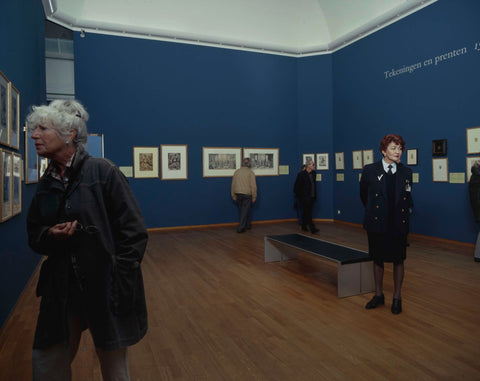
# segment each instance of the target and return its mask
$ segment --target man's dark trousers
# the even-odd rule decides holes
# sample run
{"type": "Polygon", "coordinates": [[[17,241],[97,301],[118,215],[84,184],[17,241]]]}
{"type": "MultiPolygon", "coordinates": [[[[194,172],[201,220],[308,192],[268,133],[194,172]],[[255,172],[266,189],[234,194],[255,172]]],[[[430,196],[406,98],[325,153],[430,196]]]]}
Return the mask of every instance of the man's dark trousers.
{"type": "Polygon", "coordinates": [[[236,232],[242,232],[246,229],[251,229],[251,218],[250,211],[252,203],[252,196],[250,195],[236,193],[237,200],[237,204],[239,209],[240,215],[240,220],[239,225],[236,232]]]}

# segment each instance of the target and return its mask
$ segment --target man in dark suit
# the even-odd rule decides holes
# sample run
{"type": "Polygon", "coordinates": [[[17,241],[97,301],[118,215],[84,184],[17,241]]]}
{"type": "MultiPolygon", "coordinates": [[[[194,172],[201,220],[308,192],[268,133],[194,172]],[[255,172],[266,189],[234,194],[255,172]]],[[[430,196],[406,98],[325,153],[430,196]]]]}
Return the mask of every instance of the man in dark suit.
{"type": "Polygon", "coordinates": [[[411,196],[412,182],[412,170],[400,164],[400,158],[405,148],[405,142],[401,136],[392,134],[384,136],[379,147],[384,157],[381,161],[364,166],[360,183],[360,196],[365,209],[365,213],[363,226],[368,231],[369,253],[374,262],[375,295],[365,308],[371,309],[384,304],[383,285],[384,262],[392,262],[394,266],[394,291],[392,307],[392,313],[397,314],[401,312],[401,290],[404,274],[404,261],[406,257],[407,237],[409,230],[409,218],[413,204],[411,196]]]}
{"type": "Polygon", "coordinates": [[[311,161],[306,164],[306,169],[298,174],[297,177],[294,188],[294,192],[301,204],[303,213],[302,220],[302,230],[307,231],[309,226],[311,232],[315,233],[319,231],[313,223],[312,214],[313,205],[316,199],[316,180],[315,163],[311,161]]]}

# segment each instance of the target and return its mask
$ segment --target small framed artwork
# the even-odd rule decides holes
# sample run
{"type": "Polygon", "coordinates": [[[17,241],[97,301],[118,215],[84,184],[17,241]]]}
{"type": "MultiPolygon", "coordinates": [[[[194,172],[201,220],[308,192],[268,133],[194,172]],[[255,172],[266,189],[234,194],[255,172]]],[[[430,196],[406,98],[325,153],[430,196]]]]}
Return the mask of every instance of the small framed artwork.
{"type": "Polygon", "coordinates": [[[41,178],[47,169],[49,164],[49,160],[46,158],[40,158],[39,167],[39,177],[41,178]]]}
{"type": "Polygon", "coordinates": [[[438,158],[436,159],[432,159],[432,168],[433,182],[448,182],[448,159],[446,158],[438,158]]]}
{"type": "Polygon", "coordinates": [[[352,151],[353,165],[353,169],[362,169],[363,165],[363,162],[362,157],[363,157],[361,149],[356,151],[352,151]]]}
{"type": "Polygon", "coordinates": [[[19,148],[20,124],[20,95],[18,91],[12,83],[9,83],[9,144],[12,148],[17,149],[19,148]]]}
{"type": "Polygon", "coordinates": [[[158,147],[133,147],[134,178],[159,178],[159,152],[158,147]]]}
{"type": "Polygon", "coordinates": [[[328,170],[329,168],[329,154],[327,153],[319,153],[318,155],[317,153],[316,169],[319,170],[328,170]]]}
{"type": "Polygon", "coordinates": [[[335,166],[336,170],[344,170],[345,168],[344,157],[344,153],[342,152],[338,152],[336,153],[335,154],[335,166]]]}
{"type": "Polygon", "coordinates": [[[433,140],[432,143],[432,156],[446,156],[447,154],[447,140],[445,139],[442,139],[438,140],[433,140]]]}
{"type": "Polygon", "coordinates": [[[187,180],[187,145],[161,145],[161,180],[187,180]]]}
{"type": "Polygon", "coordinates": [[[407,165],[415,166],[418,164],[417,159],[417,149],[409,149],[406,151],[407,157],[407,165]]]}
{"type": "Polygon", "coordinates": [[[370,150],[363,150],[363,166],[367,165],[368,164],[372,164],[374,161],[374,153],[373,149],[368,149],[370,150]]]}
{"type": "Polygon", "coordinates": [[[467,154],[471,154],[480,153],[480,127],[475,127],[477,128],[468,128],[466,133],[467,139],[467,154]]]}
{"type": "Polygon", "coordinates": [[[20,154],[14,153],[13,156],[12,182],[12,216],[16,215],[21,213],[22,207],[22,191],[21,187],[22,175],[22,158],[20,154]]]}
{"type": "Polygon", "coordinates": [[[244,158],[249,156],[251,164],[251,167],[254,172],[256,176],[278,176],[279,172],[278,168],[279,164],[279,148],[244,148],[243,151],[244,158]]]}
{"type": "Polygon", "coordinates": [[[309,164],[308,163],[313,161],[315,164],[315,155],[313,154],[303,154],[303,158],[302,163],[305,165],[309,164]]]}
{"type": "Polygon", "coordinates": [[[473,165],[476,161],[480,161],[480,156],[477,156],[473,157],[467,157],[466,160],[466,168],[467,178],[467,182],[469,182],[472,174],[472,172],[471,170],[473,165]]]}
{"type": "Polygon", "coordinates": [[[1,164],[2,174],[0,178],[1,186],[1,214],[0,218],[1,222],[2,222],[8,219],[12,216],[12,194],[13,160],[13,156],[11,152],[3,150],[0,150],[1,164]]]}
{"type": "Polygon", "coordinates": [[[0,71],[0,144],[8,146],[9,144],[8,115],[9,105],[8,96],[9,82],[6,76],[0,71]]]}
{"type": "Polygon", "coordinates": [[[206,147],[203,147],[203,177],[229,177],[233,176],[234,172],[241,167],[241,148],[206,147]]]}
{"type": "Polygon", "coordinates": [[[31,135],[28,131],[28,128],[25,128],[25,183],[27,184],[34,183],[38,182],[39,176],[39,158],[35,148],[34,141],[31,137],[31,135]]]}

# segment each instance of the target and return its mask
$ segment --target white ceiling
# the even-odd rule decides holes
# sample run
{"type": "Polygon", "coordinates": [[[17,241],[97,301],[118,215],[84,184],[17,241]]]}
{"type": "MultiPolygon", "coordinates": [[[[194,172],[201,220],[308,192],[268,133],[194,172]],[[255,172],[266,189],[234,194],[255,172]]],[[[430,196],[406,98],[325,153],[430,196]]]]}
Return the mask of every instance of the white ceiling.
{"type": "Polygon", "coordinates": [[[226,48],[250,50],[295,56],[331,53],[438,0],[42,0],[47,18],[72,30],[108,34],[119,35],[205,45],[221,46],[226,48]]]}

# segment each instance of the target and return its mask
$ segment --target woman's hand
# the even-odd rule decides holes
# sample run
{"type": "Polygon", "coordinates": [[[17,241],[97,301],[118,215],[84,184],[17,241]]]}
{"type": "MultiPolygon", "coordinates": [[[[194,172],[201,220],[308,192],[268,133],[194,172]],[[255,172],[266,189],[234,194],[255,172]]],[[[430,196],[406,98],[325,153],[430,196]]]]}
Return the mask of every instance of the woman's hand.
{"type": "Polygon", "coordinates": [[[57,224],[48,229],[48,234],[49,236],[53,236],[54,239],[58,239],[61,240],[66,239],[72,236],[75,232],[77,225],[78,221],[76,220],[72,222],[66,222],[57,224]]]}

